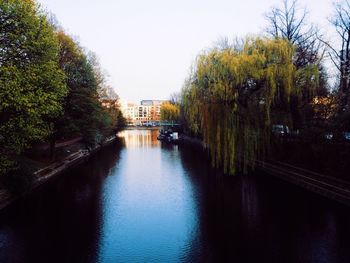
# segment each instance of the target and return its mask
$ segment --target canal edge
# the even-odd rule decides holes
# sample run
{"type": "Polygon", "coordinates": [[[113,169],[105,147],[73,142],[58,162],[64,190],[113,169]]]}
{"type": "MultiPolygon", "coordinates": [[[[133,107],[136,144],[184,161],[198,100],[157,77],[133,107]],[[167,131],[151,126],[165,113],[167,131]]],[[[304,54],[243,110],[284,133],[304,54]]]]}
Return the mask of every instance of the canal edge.
{"type": "Polygon", "coordinates": [[[29,189],[22,193],[18,195],[11,195],[5,190],[0,191],[0,211],[3,211],[14,203],[37,189],[47,183],[56,178],[63,173],[68,171],[81,164],[88,160],[91,157],[104,148],[118,141],[118,136],[114,135],[116,136],[112,136],[100,144],[90,150],[80,150],[72,154],[61,160],[34,172],[33,175],[35,177],[34,181],[32,185],[29,189]]]}
{"type": "MultiPolygon", "coordinates": [[[[350,207],[350,182],[338,179],[334,177],[321,174],[306,169],[280,162],[276,163],[270,160],[263,160],[265,161],[256,160],[255,163],[256,167],[262,171],[268,174],[286,182],[328,199],[347,206],[350,207]]],[[[206,149],[205,144],[199,139],[186,135],[182,135],[182,139],[184,143],[200,147],[204,150],[206,149]]]]}

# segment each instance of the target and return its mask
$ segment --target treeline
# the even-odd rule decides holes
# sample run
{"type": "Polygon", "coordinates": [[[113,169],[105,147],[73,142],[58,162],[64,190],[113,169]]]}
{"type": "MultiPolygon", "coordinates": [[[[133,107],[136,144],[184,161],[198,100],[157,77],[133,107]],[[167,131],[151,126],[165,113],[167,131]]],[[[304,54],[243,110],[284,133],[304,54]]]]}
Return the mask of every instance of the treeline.
{"type": "Polygon", "coordinates": [[[106,137],[114,133],[124,125],[124,120],[117,104],[117,97],[106,83],[102,70],[95,55],[87,52],[70,36],[63,31],[57,23],[42,10],[34,0],[8,0],[0,2],[0,174],[4,174],[18,167],[17,160],[19,155],[34,143],[43,141],[50,142],[53,156],[55,141],[81,136],[87,145],[92,146],[100,142],[106,137]],[[115,108],[104,109],[100,100],[107,97],[115,102],[115,108]]]}
{"type": "Polygon", "coordinates": [[[162,121],[178,122],[180,117],[180,105],[175,102],[170,100],[166,102],[161,105],[160,113],[160,117],[162,121]]]}
{"type": "Polygon", "coordinates": [[[316,140],[324,137],[326,133],[331,133],[334,139],[344,140],[344,132],[350,131],[350,29],[350,5],[348,1],[336,2],[332,22],[339,36],[340,48],[334,47],[319,34],[319,29],[307,22],[308,12],[304,9],[299,9],[297,1],[284,0],[281,6],[272,8],[266,15],[268,26],[265,32],[258,37],[249,37],[231,42],[225,39],[220,40],[214,47],[200,54],[192,67],[192,71],[185,83],[181,95],[181,120],[187,132],[202,139],[210,152],[213,165],[222,168],[226,173],[233,174],[237,172],[247,171],[247,167],[254,167],[255,160],[265,158],[271,149],[273,124],[289,128],[295,136],[316,140]],[[331,81],[326,66],[326,57],[330,57],[337,72],[337,78],[331,81]]]}

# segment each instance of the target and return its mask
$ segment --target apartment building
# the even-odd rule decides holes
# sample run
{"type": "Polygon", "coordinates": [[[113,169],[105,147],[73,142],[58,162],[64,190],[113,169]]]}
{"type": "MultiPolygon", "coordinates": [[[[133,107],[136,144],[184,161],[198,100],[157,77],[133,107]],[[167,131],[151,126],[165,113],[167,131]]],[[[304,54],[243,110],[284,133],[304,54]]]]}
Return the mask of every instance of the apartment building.
{"type": "Polygon", "coordinates": [[[160,113],[161,105],[166,101],[160,100],[143,100],[139,103],[141,104],[129,103],[122,103],[122,112],[124,116],[127,120],[129,124],[134,125],[144,125],[152,123],[158,123],[160,120],[160,113]]]}

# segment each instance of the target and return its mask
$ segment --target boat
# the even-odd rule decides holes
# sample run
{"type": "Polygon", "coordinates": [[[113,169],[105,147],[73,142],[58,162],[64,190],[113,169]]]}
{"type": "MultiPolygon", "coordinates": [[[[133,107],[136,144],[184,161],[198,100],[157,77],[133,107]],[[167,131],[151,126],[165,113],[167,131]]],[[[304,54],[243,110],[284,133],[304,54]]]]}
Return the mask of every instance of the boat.
{"type": "Polygon", "coordinates": [[[157,138],[158,140],[170,143],[178,143],[179,141],[179,137],[178,132],[174,132],[171,130],[160,130],[160,132],[157,138]]]}

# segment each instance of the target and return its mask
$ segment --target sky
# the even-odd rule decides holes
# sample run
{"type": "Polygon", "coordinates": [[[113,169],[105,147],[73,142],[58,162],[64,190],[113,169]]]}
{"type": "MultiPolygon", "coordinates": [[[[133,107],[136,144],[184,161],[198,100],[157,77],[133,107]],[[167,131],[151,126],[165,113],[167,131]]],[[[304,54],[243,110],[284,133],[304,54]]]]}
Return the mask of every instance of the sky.
{"type": "MultiPolygon", "coordinates": [[[[55,15],[60,23],[67,33],[74,36],[78,39],[81,46],[96,53],[102,66],[108,73],[110,82],[122,100],[137,102],[142,99],[168,99],[171,93],[180,91],[191,66],[199,53],[211,47],[219,39],[225,37],[232,38],[260,34],[266,26],[264,15],[273,6],[281,4],[281,0],[137,0],[38,0],[42,7],[55,15]]],[[[299,0],[299,6],[308,8],[309,14],[308,22],[318,25],[321,31],[327,36],[331,30],[328,20],[332,13],[332,0],[299,0]]]]}

